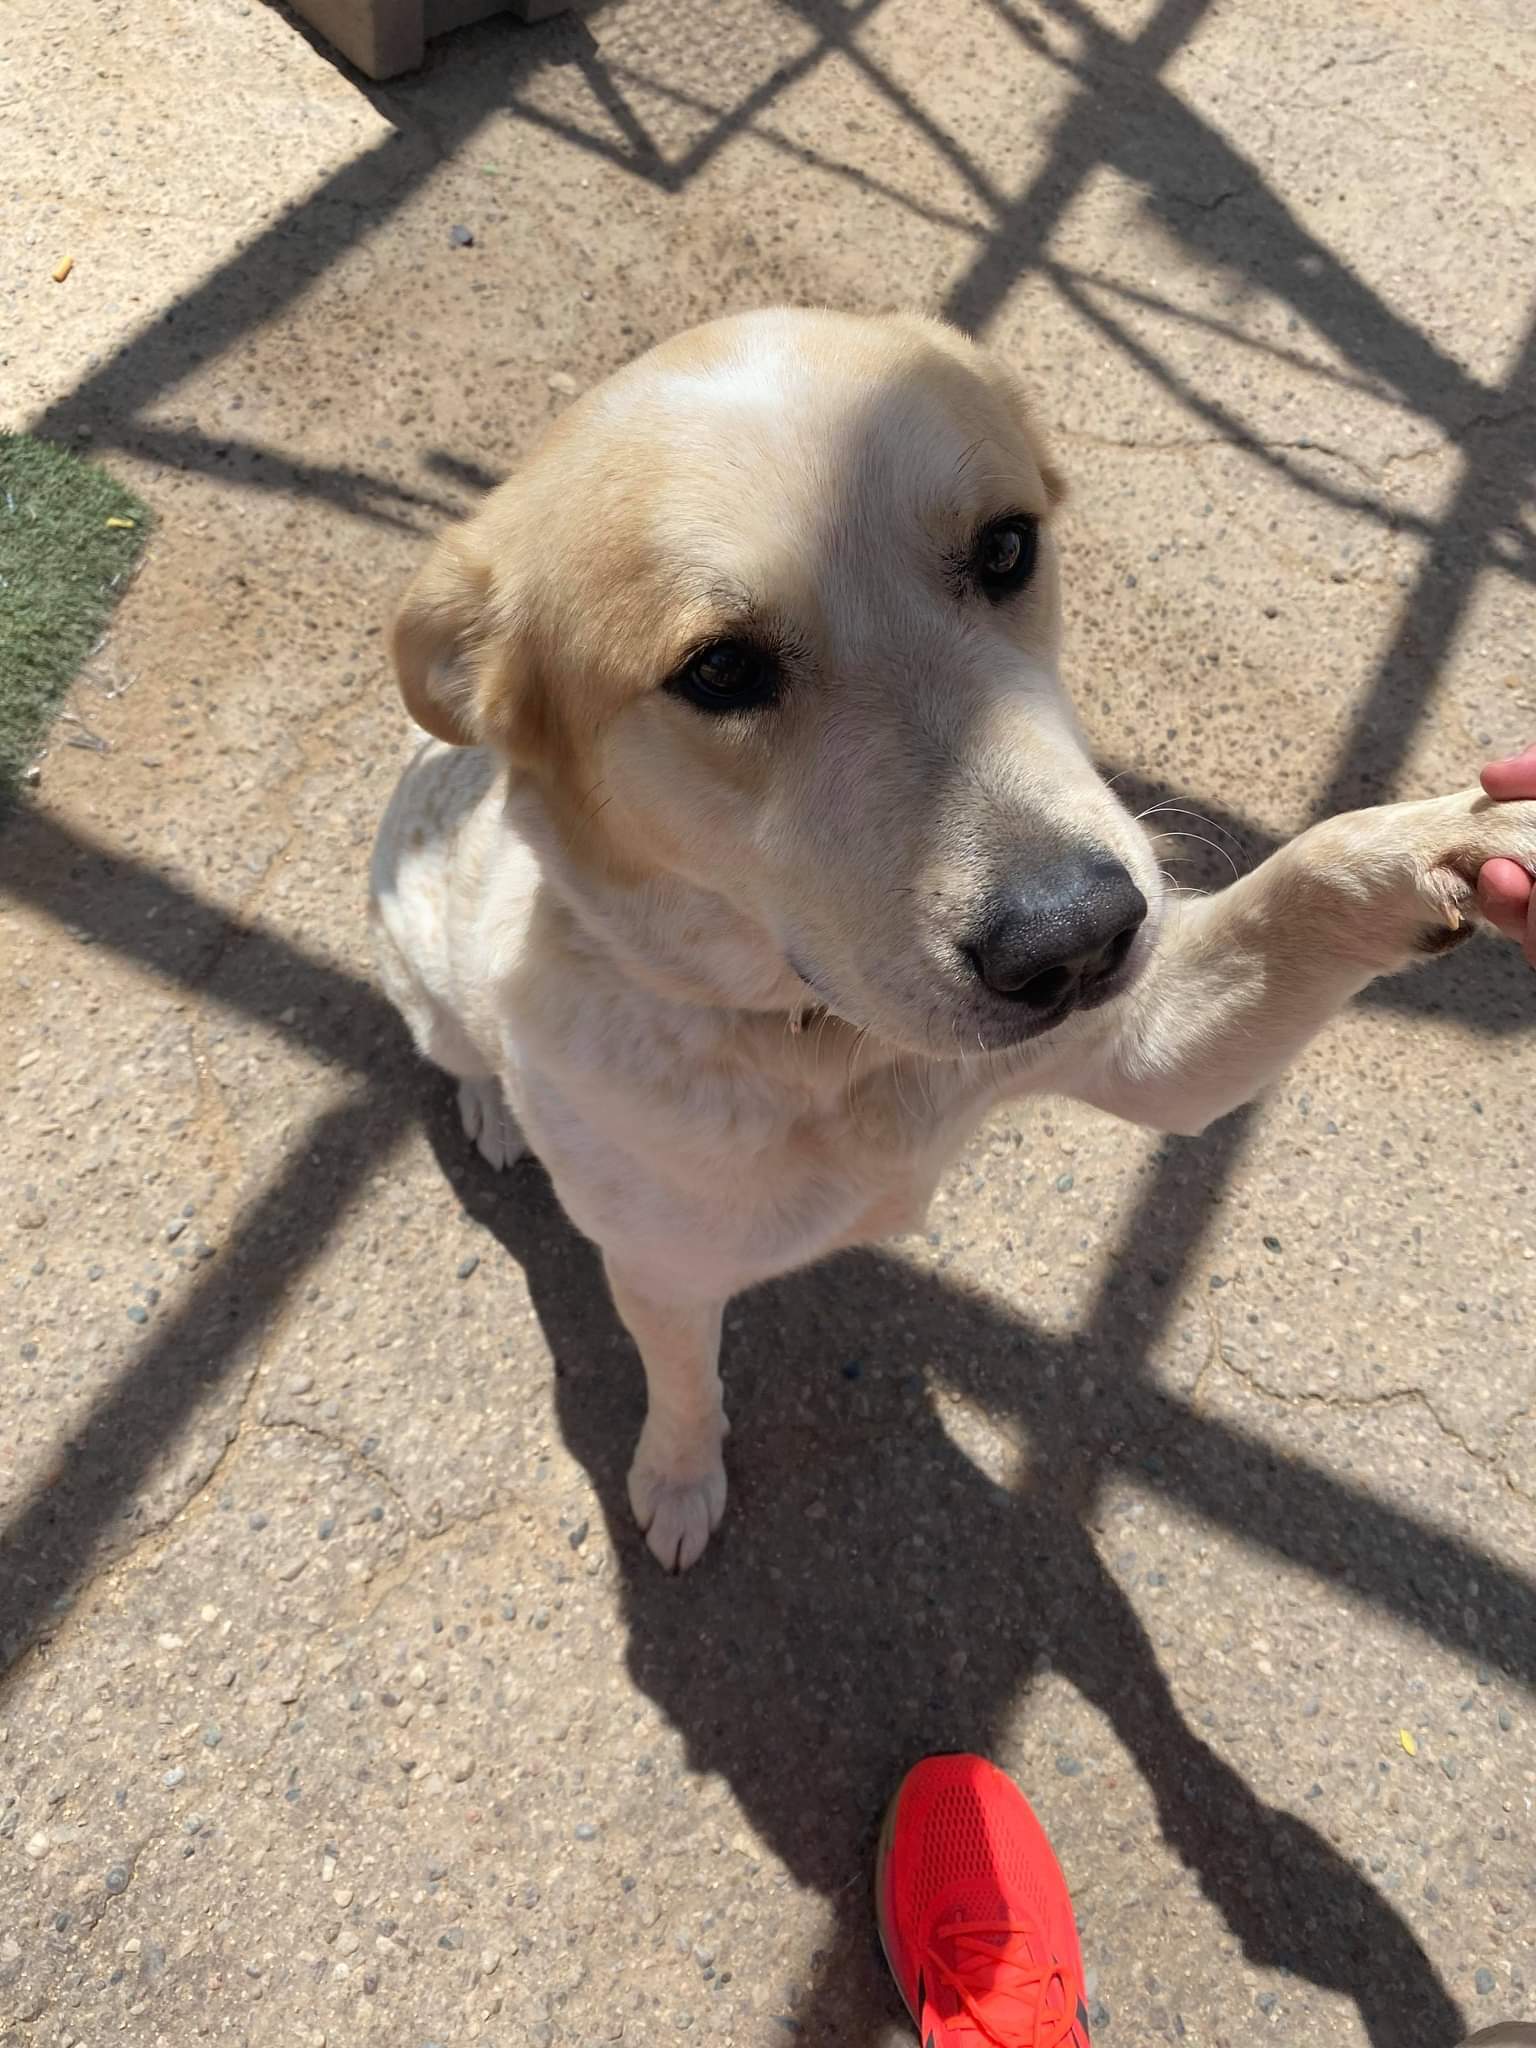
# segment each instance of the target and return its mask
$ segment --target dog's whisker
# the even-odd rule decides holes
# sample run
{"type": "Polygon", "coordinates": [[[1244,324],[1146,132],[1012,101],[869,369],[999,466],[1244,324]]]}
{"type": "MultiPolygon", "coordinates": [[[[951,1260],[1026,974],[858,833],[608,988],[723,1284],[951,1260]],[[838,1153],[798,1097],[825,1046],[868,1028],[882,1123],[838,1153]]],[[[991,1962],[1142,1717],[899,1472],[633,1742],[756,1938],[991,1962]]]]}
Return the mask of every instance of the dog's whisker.
{"type": "Polygon", "coordinates": [[[848,1051],[844,1082],[844,1096],[856,1133],[865,1134],[860,1101],[854,1077],[854,1070],[862,1048],[873,1027],[866,1025],[856,1032],[848,1051]]]}
{"type": "MultiPolygon", "coordinates": [[[[1168,861],[1160,861],[1158,865],[1158,871],[1165,883],[1172,887],[1192,887],[1197,886],[1181,882],[1174,872],[1168,861]]],[[[1169,856],[1170,861],[1177,856],[1169,856]]]]}
{"type": "Polygon", "coordinates": [[[1134,822],[1140,822],[1149,817],[1160,815],[1181,815],[1207,826],[1242,851],[1242,843],[1238,837],[1207,815],[1168,799],[1148,807],[1135,816],[1134,822]]]}
{"type": "Polygon", "coordinates": [[[893,1089],[903,1116],[910,1119],[912,1114],[906,1098],[901,1079],[901,1071],[904,1061],[905,1055],[898,1051],[892,1063],[891,1072],[893,1089]]]}
{"type": "Polygon", "coordinates": [[[814,1057],[819,1066],[823,1041],[832,1019],[832,1012],[823,1006],[818,1022],[814,1045],[814,1057]]]}
{"type": "Polygon", "coordinates": [[[925,1061],[921,1063],[914,1061],[915,1068],[930,1117],[937,1115],[937,1104],[934,1096],[931,1077],[928,1071],[928,1063],[925,1061]]]}
{"type": "Polygon", "coordinates": [[[1201,834],[1181,831],[1160,831],[1153,836],[1158,840],[1175,839],[1187,840],[1202,844],[1219,854],[1226,860],[1231,869],[1233,881],[1241,880],[1241,873],[1235,860],[1229,852],[1217,842],[1201,834]]]}

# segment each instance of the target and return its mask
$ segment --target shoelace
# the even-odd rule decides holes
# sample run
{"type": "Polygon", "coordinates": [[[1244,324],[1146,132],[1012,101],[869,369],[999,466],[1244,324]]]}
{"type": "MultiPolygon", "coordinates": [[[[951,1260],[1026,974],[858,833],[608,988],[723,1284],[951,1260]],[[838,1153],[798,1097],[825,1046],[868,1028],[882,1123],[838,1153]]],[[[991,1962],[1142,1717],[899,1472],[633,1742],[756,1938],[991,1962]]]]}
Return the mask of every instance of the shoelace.
{"type": "Polygon", "coordinates": [[[931,1944],[924,1960],[931,1980],[945,1984],[960,2000],[968,2022],[991,2048],[1057,2048],[1070,2032],[1076,2019],[1077,1993],[1067,1971],[1057,1964],[1026,1962],[1008,1951],[1016,1944],[1025,1949],[1036,1939],[1036,1930],[1004,1922],[953,1922],[938,1931],[952,1953],[949,1961],[931,1944]],[[989,2005],[1002,1998],[1019,2006],[1018,2020],[1008,2019],[1009,2032],[996,2031],[1002,2017],[985,2012],[977,1994],[984,1994],[989,2005]],[[1008,1972],[1008,1982],[1000,1981],[1001,1972],[1008,1972]]]}

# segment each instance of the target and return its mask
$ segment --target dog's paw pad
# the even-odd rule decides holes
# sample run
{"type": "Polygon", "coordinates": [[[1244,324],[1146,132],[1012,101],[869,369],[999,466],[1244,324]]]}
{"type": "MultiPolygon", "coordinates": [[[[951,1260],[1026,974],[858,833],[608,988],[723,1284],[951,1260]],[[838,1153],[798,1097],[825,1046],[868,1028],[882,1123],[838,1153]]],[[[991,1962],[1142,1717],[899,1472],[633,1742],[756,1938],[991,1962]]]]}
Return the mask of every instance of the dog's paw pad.
{"type": "Polygon", "coordinates": [[[464,1131],[493,1169],[501,1170],[515,1163],[527,1149],[520,1130],[507,1104],[499,1081],[494,1076],[462,1080],[459,1085],[458,1102],[464,1131]]]}
{"type": "Polygon", "coordinates": [[[712,1532],[719,1526],[725,1507],[727,1484],[723,1462],[692,1477],[671,1477],[637,1462],[630,1475],[629,1489],[632,1508],[653,1554],[668,1572],[685,1572],[702,1556],[712,1532]]]}

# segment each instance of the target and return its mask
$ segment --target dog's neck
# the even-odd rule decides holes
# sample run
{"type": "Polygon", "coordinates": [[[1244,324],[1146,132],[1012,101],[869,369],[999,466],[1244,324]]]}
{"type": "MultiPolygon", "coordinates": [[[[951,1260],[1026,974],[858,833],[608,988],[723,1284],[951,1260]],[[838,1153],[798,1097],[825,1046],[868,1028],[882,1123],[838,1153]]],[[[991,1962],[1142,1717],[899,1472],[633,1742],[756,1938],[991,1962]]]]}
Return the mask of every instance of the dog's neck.
{"type": "Polygon", "coordinates": [[[644,882],[608,879],[587,864],[571,859],[540,798],[513,785],[516,827],[537,856],[550,909],[563,925],[565,944],[638,993],[718,1019],[722,1034],[736,1040],[752,1028],[758,1060],[821,1091],[818,1076],[836,1070],[842,1090],[857,1089],[881,1073],[900,1070],[910,1082],[918,1069],[928,1070],[942,1095],[966,1091],[971,1070],[982,1069],[987,1087],[998,1085],[1007,1066],[1033,1064],[1039,1049],[1021,1046],[1012,1055],[943,1059],[889,1042],[834,1009],[793,967],[779,942],[761,920],[721,895],[685,877],[659,869],[644,882]]]}
{"type": "Polygon", "coordinates": [[[792,1020],[813,1015],[823,1007],[819,996],[794,971],[777,941],[762,921],[713,890],[659,867],[643,878],[610,879],[595,862],[575,858],[539,790],[515,775],[508,781],[507,804],[516,830],[536,854],[545,884],[569,920],[580,946],[632,985],[667,1001],[733,1013],[761,1013],[792,1020]]]}
{"type": "Polygon", "coordinates": [[[758,921],[713,892],[674,876],[660,876],[639,888],[608,886],[583,877],[574,888],[564,876],[550,878],[587,944],[602,951],[610,965],[628,981],[668,1001],[733,1013],[769,1014],[793,1021],[821,1009],[820,999],[795,972],[771,934],[758,921]]]}

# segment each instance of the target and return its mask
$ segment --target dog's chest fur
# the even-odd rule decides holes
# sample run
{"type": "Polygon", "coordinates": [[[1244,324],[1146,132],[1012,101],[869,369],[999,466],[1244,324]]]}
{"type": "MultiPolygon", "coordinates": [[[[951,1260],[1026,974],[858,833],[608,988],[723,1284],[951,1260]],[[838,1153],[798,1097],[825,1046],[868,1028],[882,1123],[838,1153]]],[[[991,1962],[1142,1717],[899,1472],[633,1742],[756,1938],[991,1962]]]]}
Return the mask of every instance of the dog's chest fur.
{"type": "Polygon", "coordinates": [[[696,1283],[714,1269],[764,1277],[849,1244],[918,1227],[939,1177],[980,1110],[975,1077],[923,1062],[872,1058],[849,1027],[820,1013],[799,1026],[781,1016],[689,1011],[631,989],[611,990],[599,1015],[573,982],[528,1009],[509,1007],[509,1032],[525,1024],[509,1083],[524,1128],[576,1223],[606,1245],[619,1241],[696,1283]]]}
{"type": "Polygon", "coordinates": [[[611,1252],[617,1247],[690,1291],[763,1279],[841,1247],[917,1228],[947,1163],[1016,1072],[891,1053],[827,1012],[752,1006],[770,998],[737,920],[712,925],[696,904],[687,918],[663,898],[612,912],[549,880],[554,855],[529,808],[510,800],[488,757],[427,747],[405,779],[381,833],[375,912],[384,978],[424,1049],[453,1071],[493,1072],[574,1222],[611,1252]],[[671,994],[692,963],[703,976],[741,990],[741,1006],[671,994]]]}

